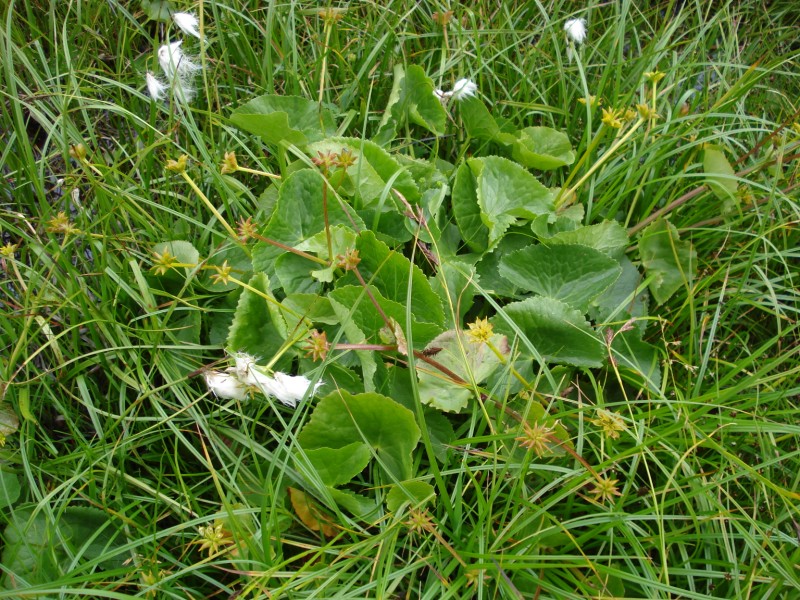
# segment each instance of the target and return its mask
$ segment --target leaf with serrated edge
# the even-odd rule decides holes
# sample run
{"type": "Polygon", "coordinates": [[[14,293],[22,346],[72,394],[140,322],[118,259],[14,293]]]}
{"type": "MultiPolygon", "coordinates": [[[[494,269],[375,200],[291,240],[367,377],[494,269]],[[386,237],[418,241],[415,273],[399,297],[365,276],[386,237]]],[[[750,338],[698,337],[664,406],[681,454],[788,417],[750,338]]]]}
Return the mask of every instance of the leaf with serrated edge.
{"type": "Polygon", "coordinates": [[[518,138],[512,147],[512,155],[514,159],[524,166],[541,170],[550,170],[572,164],[575,159],[575,154],[572,148],[567,135],[560,131],[547,127],[528,127],[518,132],[518,138]]]}
{"type": "Polygon", "coordinates": [[[367,466],[371,457],[369,447],[362,442],[355,442],[341,448],[328,448],[328,447],[305,450],[306,456],[319,475],[322,482],[327,485],[338,486],[347,483],[367,466]]]}
{"type": "Polygon", "coordinates": [[[612,285],[618,278],[622,270],[617,261],[597,250],[581,245],[550,245],[539,244],[524,248],[503,257],[500,263],[500,274],[521,288],[545,296],[561,300],[584,313],[588,311],[590,303],[612,285]]]}
{"type": "Polygon", "coordinates": [[[547,239],[547,244],[579,244],[593,248],[616,259],[622,258],[626,249],[630,243],[626,230],[617,222],[607,220],[600,223],[580,227],[571,231],[565,231],[557,232],[547,239]]]}
{"type": "Polygon", "coordinates": [[[530,220],[541,214],[552,214],[554,210],[554,195],[530,173],[518,164],[501,157],[489,156],[489,157],[468,159],[467,163],[477,180],[477,197],[482,220],[489,230],[489,247],[493,246],[500,240],[507,229],[519,219],[530,220]]]}
{"type": "Polygon", "coordinates": [[[270,318],[266,300],[264,296],[270,296],[268,277],[263,273],[257,273],[249,280],[249,287],[256,291],[244,289],[240,297],[228,335],[227,348],[232,352],[244,352],[261,358],[268,359],[274,356],[283,344],[283,338],[270,318]]]}
{"type": "Polygon", "coordinates": [[[435,499],[435,491],[432,485],[421,481],[407,481],[392,486],[386,499],[387,509],[393,512],[399,510],[404,503],[409,502],[412,507],[417,507],[427,503],[435,499]]]}
{"type": "MultiPolygon", "coordinates": [[[[411,286],[411,313],[420,321],[442,325],[444,321],[444,313],[441,300],[433,290],[427,278],[418,266],[413,264],[402,253],[392,250],[385,244],[376,238],[373,232],[367,230],[358,235],[357,246],[361,260],[358,266],[361,276],[379,291],[385,298],[406,305],[409,285],[411,286]]],[[[358,279],[351,273],[337,281],[338,286],[359,284],[358,279]]]]}
{"type": "Polygon", "coordinates": [[[258,136],[268,144],[275,146],[285,143],[300,146],[321,139],[327,133],[331,133],[334,128],[333,117],[329,110],[320,108],[317,103],[301,97],[266,94],[252,99],[232,112],[230,119],[238,128],[258,136]]]}
{"type": "MultiPolygon", "coordinates": [[[[325,229],[323,194],[323,186],[327,185],[322,177],[316,170],[303,169],[289,175],[283,182],[271,218],[260,235],[266,238],[294,248],[325,229]]],[[[263,271],[270,275],[274,274],[274,259],[287,251],[266,242],[258,242],[253,249],[253,270],[263,271]]],[[[343,225],[350,228],[354,225],[360,229],[364,228],[364,224],[355,212],[349,209],[349,216],[335,198],[329,193],[327,205],[329,226],[343,225]]],[[[313,268],[319,268],[319,264],[309,261],[309,271],[313,268]]]]}
{"type": "MultiPolygon", "coordinates": [[[[539,296],[506,305],[503,310],[506,316],[514,323],[542,357],[549,362],[588,367],[601,367],[606,353],[604,344],[580,311],[571,308],[560,300],[539,296]]],[[[500,314],[491,319],[494,325],[495,331],[507,334],[510,339],[516,335],[513,329],[500,314]]],[[[524,354],[533,356],[525,343],[520,343],[519,348],[524,354]]]]}

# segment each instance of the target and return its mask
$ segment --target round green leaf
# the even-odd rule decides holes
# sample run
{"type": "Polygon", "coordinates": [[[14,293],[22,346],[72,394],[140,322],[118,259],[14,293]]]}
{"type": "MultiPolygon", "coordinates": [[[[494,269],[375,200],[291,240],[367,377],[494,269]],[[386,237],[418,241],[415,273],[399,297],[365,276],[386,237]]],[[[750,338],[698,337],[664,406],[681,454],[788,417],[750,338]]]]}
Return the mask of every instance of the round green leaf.
{"type": "Polygon", "coordinates": [[[616,221],[607,220],[600,223],[579,227],[573,230],[557,232],[547,239],[547,244],[578,244],[590,247],[618,260],[624,256],[624,252],[629,243],[629,239],[625,228],[616,221]]]}
{"type": "MultiPolygon", "coordinates": [[[[435,351],[434,355],[436,362],[450,370],[464,381],[476,385],[486,380],[501,363],[500,355],[507,358],[510,352],[506,338],[502,335],[494,334],[491,339],[492,349],[486,342],[474,343],[463,332],[458,333],[454,330],[448,330],[437,337],[426,347],[431,353],[435,351]]],[[[419,396],[421,402],[447,412],[457,412],[466,407],[470,399],[475,393],[474,389],[449,379],[430,365],[418,360],[416,367],[419,380],[419,396]]]]}
{"type": "Polygon", "coordinates": [[[518,164],[501,157],[491,156],[490,157],[469,159],[468,164],[477,181],[477,198],[481,213],[481,219],[489,230],[489,247],[493,246],[504,234],[506,230],[520,218],[530,220],[541,214],[551,214],[555,211],[553,194],[530,173],[518,164]]]}
{"type": "Polygon", "coordinates": [[[639,250],[647,275],[652,277],[649,287],[654,299],[659,305],[664,302],[683,285],[688,286],[696,268],[696,254],[689,241],[681,241],[676,228],[665,219],[659,219],[646,228],[642,233],[639,243],[639,250]]]}
{"type": "MultiPolygon", "coordinates": [[[[522,351],[531,356],[535,356],[528,343],[547,361],[578,366],[595,367],[601,366],[605,355],[605,346],[580,311],[573,309],[563,302],[553,298],[538,296],[523,301],[509,304],[504,307],[504,313],[524,337],[520,347],[522,351]]],[[[492,319],[496,331],[512,336],[516,335],[516,331],[501,314],[492,319]]]]}
{"type": "Polygon", "coordinates": [[[166,22],[170,21],[172,13],[175,12],[174,3],[168,0],[141,0],[141,7],[149,19],[166,22]]]}
{"type": "Polygon", "coordinates": [[[357,442],[366,443],[374,450],[382,464],[393,477],[402,481],[411,477],[411,452],[420,439],[420,431],[415,422],[413,413],[390,398],[376,393],[366,393],[354,395],[342,390],[338,390],[320,400],[309,421],[298,435],[298,440],[305,451],[323,448],[339,449],[357,442]]]}
{"type": "Polygon", "coordinates": [[[409,502],[412,507],[416,507],[435,499],[435,491],[432,485],[421,481],[407,481],[392,486],[386,499],[387,508],[392,512],[396,512],[405,502],[409,502]]]}
{"type": "Polygon", "coordinates": [[[283,338],[272,321],[265,296],[271,297],[269,290],[269,281],[265,273],[256,273],[249,282],[250,289],[244,289],[240,297],[228,335],[227,346],[230,352],[243,352],[266,359],[271,359],[283,345],[283,338]]]}
{"type": "Polygon", "coordinates": [[[519,136],[512,146],[512,155],[515,160],[526,167],[542,170],[550,170],[574,163],[575,156],[567,135],[554,129],[546,127],[529,127],[519,131],[519,136]]]}
{"type": "Polygon", "coordinates": [[[547,245],[542,244],[527,247],[503,257],[500,263],[500,274],[523,289],[561,300],[572,307],[586,313],[592,300],[599,296],[617,280],[622,270],[616,261],[600,251],[581,245],[547,245]]]}
{"type": "Polygon", "coordinates": [[[305,450],[306,456],[319,475],[324,484],[332,486],[342,485],[348,482],[366,467],[371,457],[371,453],[368,446],[362,442],[355,442],[341,448],[321,448],[305,450]]]}
{"type": "Polygon", "coordinates": [[[4,471],[0,469],[0,508],[5,508],[12,505],[19,498],[21,490],[19,479],[15,474],[4,471]]]}
{"type": "Polygon", "coordinates": [[[266,94],[255,98],[233,111],[230,118],[235,125],[243,130],[258,136],[268,144],[275,146],[285,143],[301,146],[320,139],[334,130],[333,118],[329,110],[321,110],[317,103],[301,97],[272,95],[266,94]]]}

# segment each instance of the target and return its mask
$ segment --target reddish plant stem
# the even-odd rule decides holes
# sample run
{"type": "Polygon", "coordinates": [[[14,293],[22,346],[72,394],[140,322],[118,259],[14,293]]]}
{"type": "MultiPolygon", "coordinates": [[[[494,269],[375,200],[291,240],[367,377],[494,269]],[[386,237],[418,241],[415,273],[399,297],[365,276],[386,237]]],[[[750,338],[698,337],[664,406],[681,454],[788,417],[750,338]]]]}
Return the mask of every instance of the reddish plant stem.
{"type": "Polygon", "coordinates": [[[329,266],[330,263],[320,258],[277,241],[256,234],[253,237],[258,240],[275,246],[288,252],[290,252],[312,261],[325,266],[329,266]]]}
{"type": "MultiPolygon", "coordinates": [[[[666,214],[672,211],[693,198],[701,194],[709,189],[707,185],[702,185],[690,191],[647,217],[637,224],[628,229],[628,235],[632,236],[639,231],[654,221],[666,214]]],[[[778,159],[776,158],[759,165],[753,166],[735,173],[735,176],[740,178],[752,172],[776,163],[778,159]]],[[[782,157],[782,162],[789,162],[800,157],[800,152],[789,156],[782,157]]]]}
{"type": "MultiPolygon", "coordinates": [[[[470,387],[469,383],[451,370],[432,358],[414,349],[413,354],[415,358],[428,364],[447,376],[456,384],[470,387]]],[[[582,465],[594,478],[599,479],[599,475],[583,457],[552,432],[547,437],[552,442],[560,447],[582,465]]],[[[516,411],[482,392],[478,392],[483,402],[489,402],[519,423],[524,423],[523,417],[516,411]]],[[[357,344],[338,344],[333,348],[338,349],[397,351],[397,345],[357,344]]]]}
{"type": "Polygon", "coordinates": [[[327,247],[328,251],[328,258],[331,263],[334,259],[332,252],[332,243],[329,220],[328,207],[328,189],[327,172],[323,179],[322,197],[323,205],[323,212],[324,226],[326,234],[327,247]]]}
{"type": "Polygon", "coordinates": [[[353,271],[371,301],[383,320],[387,327],[391,329],[391,322],[390,320],[381,307],[372,293],[369,287],[357,267],[353,267],[353,271]]]}

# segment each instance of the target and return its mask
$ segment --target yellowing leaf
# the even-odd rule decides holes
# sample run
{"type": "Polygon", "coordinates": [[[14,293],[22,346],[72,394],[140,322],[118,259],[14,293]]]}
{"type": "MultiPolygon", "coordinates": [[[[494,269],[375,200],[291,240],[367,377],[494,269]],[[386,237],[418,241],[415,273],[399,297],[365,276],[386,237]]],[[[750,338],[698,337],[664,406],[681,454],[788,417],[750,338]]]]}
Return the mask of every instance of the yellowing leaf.
{"type": "Polygon", "coordinates": [[[297,516],[307,527],[313,531],[319,531],[326,537],[333,537],[338,533],[330,518],[325,515],[311,498],[303,492],[294,488],[289,487],[288,490],[291,504],[297,516]]]}

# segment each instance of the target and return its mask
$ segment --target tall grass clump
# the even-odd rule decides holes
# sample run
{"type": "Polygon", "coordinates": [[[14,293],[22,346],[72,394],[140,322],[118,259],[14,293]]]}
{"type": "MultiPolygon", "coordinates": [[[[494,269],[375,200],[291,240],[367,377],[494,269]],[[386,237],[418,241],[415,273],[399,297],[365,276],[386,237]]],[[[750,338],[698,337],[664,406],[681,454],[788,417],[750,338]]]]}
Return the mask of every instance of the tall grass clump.
{"type": "Polygon", "coordinates": [[[800,458],[798,329],[798,158],[800,151],[798,14],[791,2],[653,2],[350,3],[142,0],[98,3],[6,3],[1,16],[0,272],[3,313],[0,329],[0,598],[800,598],[800,458]]]}

